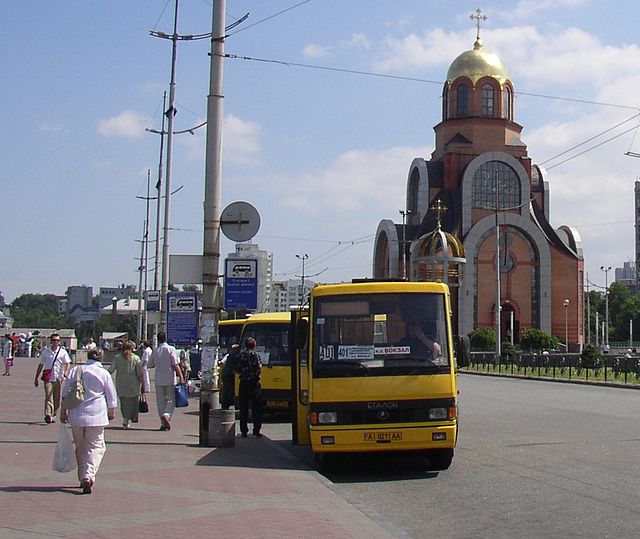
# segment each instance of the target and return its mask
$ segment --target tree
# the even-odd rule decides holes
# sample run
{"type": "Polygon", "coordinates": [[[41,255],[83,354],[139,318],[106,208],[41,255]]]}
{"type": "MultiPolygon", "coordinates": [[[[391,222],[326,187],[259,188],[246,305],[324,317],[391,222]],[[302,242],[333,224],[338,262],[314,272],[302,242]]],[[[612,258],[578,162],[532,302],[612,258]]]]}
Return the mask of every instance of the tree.
{"type": "Polygon", "coordinates": [[[538,352],[557,348],[560,341],[555,337],[537,328],[532,328],[523,331],[521,337],[520,343],[523,350],[538,352]]]}
{"type": "Polygon", "coordinates": [[[472,350],[483,351],[491,351],[496,349],[496,336],[494,328],[478,328],[469,333],[470,344],[472,350]]]}
{"type": "Polygon", "coordinates": [[[73,322],[69,320],[66,316],[59,313],[58,302],[58,298],[52,294],[24,294],[13,300],[11,313],[14,321],[14,327],[29,327],[33,328],[40,327],[54,328],[69,327],[73,327],[73,322]]]}

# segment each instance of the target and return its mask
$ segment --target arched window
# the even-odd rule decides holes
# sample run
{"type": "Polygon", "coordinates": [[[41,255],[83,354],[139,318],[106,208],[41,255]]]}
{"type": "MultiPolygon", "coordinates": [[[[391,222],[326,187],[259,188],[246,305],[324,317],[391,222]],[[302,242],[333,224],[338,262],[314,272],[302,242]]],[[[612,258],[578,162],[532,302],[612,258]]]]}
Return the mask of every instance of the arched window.
{"type": "Polygon", "coordinates": [[[501,209],[517,208],[521,202],[521,189],[519,177],[515,171],[505,163],[498,161],[489,161],[480,166],[474,175],[473,182],[473,208],[488,209],[494,210],[496,207],[496,186],[498,191],[498,208],[501,209]]]}
{"type": "Polygon", "coordinates": [[[487,84],[482,85],[481,92],[481,116],[494,116],[494,89],[492,85],[487,83],[487,84]]]}
{"type": "Polygon", "coordinates": [[[511,91],[509,87],[505,87],[505,88],[502,94],[503,95],[502,112],[502,117],[506,119],[511,119],[511,115],[512,97],[511,91]]]}
{"type": "Polygon", "coordinates": [[[469,90],[467,84],[460,84],[457,89],[457,116],[460,117],[464,116],[468,116],[469,112],[469,90]]]}

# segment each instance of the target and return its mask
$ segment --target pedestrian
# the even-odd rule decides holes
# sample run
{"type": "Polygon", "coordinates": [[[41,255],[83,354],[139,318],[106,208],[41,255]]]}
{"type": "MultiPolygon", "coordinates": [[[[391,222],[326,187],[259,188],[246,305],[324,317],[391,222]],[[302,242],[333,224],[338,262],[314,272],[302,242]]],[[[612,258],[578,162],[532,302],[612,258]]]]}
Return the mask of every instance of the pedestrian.
{"type": "Polygon", "coordinates": [[[157,407],[161,422],[160,431],[168,431],[171,427],[171,419],[175,406],[175,396],[176,374],[181,385],[185,382],[179,364],[179,360],[175,348],[166,343],[166,334],[160,331],[157,336],[158,342],[158,347],[152,352],[148,366],[150,368],[156,368],[155,382],[157,407]]]}
{"type": "Polygon", "coordinates": [[[131,429],[131,422],[138,423],[138,405],[142,384],[143,386],[143,371],[140,359],[133,351],[135,347],[135,343],[131,341],[126,341],[123,345],[122,352],[116,355],[109,369],[110,374],[116,373],[116,391],[120,401],[120,407],[123,420],[123,430],[131,429]]]}
{"type": "Polygon", "coordinates": [[[86,343],[84,348],[88,351],[97,348],[97,346],[95,342],[94,341],[93,337],[89,337],[88,342],[86,343]]]}
{"type": "Polygon", "coordinates": [[[190,356],[189,347],[184,346],[180,353],[180,366],[184,380],[188,381],[190,376],[191,371],[190,356]]]}
{"type": "Polygon", "coordinates": [[[46,347],[41,354],[39,363],[35,374],[34,385],[38,387],[41,373],[44,384],[45,400],[44,412],[45,414],[44,421],[49,424],[55,422],[55,417],[60,405],[61,384],[64,378],[67,377],[71,364],[71,360],[68,353],[60,344],[60,334],[54,333],[50,337],[50,347],[46,347]]]}
{"type": "Polygon", "coordinates": [[[97,348],[87,352],[88,360],[84,366],[75,366],[71,371],[63,387],[66,392],[70,384],[75,383],[77,369],[81,369],[81,377],[84,389],[84,400],[75,407],[69,410],[63,409],[61,413],[61,421],[70,424],[75,445],[75,451],[78,468],[78,478],[84,494],[91,494],[101,462],[106,450],[104,431],[110,420],[115,419],[115,411],[117,404],[117,394],[111,376],[101,363],[102,355],[102,350],[97,348]]]}
{"type": "Polygon", "coordinates": [[[221,374],[222,382],[222,388],[220,398],[222,409],[227,410],[234,405],[235,397],[235,369],[239,359],[241,351],[239,344],[233,344],[229,353],[224,356],[221,362],[222,366],[221,374]]]}
{"type": "Polygon", "coordinates": [[[143,371],[143,393],[150,393],[150,381],[148,367],[148,363],[152,353],[152,349],[149,342],[145,340],[142,345],[141,358],[141,364],[143,371]]]}
{"type": "Polygon", "coordinates": [[[235,369],[239,376],[240,381],[239,386],[240,428],[242,437],[247,437],[248,429],[248,413],[249,403],[251,404],[253,427],[253,435],[257,437],[261,437],[260,431],[262,424],[262,400],[260,380],[262,366],[259,355],[255,350],[256,342],[251,336],[246,341],[246,349],[241,353],[235,369]]]}
{"type": "Polygon", "coordinates": [[[10,374],[11,367],[13,364],[13,342],[11,338],[11,335],[7,333],[5,336],[5,340],[3,346],[3,355],[5,366],[5,371],[3,376],[9,376],[10,374]]]}

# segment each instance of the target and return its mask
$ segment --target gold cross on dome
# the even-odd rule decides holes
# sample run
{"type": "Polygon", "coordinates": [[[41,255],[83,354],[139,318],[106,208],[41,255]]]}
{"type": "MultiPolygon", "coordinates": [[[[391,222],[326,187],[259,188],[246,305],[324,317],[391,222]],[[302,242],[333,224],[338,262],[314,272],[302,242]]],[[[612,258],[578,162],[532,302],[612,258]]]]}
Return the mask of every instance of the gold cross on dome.
{"type": "Polygon", "coordinates": [[[475,14],[470,15],[470,19],[472,20],[476,19],[477,33],[476,40],[480,40],[480,29],[481,21],[486,21],[488,17],[486,15],[482,15],[482,13],[480,9],[476,9],[475,14]]]}
{"type": "Polygon", "coordinates": [[[430,208],[435,210],[437,214],[437,227],[441,229],[441,224],[442,216],[447,210],[448,209],[439,198],[434,205],[430,208]]]}

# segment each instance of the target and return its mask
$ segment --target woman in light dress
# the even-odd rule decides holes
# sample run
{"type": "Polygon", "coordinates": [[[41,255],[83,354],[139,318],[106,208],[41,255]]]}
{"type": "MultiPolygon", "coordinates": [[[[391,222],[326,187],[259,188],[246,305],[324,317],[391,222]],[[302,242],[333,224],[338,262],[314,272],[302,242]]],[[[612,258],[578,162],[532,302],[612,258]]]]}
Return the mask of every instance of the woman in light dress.
{"type": "Polygon", "coordinates": [[[123,418],[123,429],[127,430],[131,428],[131,422],[138,422],[138,406],[139,398],[143,381],[143,370],[140,359],[133,351],[135,348],[135,343],[131,341],[127,341],[123,344],[122,353],[117,355],[110,367],[109,373],[116,373],[116,379],[115,386],[120,402],[120,407],[123,418]]]}

